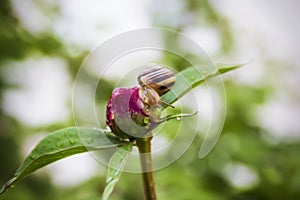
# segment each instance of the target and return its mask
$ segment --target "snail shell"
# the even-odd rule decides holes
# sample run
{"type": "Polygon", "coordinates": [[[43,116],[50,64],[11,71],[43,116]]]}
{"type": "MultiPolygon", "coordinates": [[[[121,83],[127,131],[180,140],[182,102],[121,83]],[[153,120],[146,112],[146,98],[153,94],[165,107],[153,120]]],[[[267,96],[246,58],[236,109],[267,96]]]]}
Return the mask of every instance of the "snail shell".
{"type": "Polygon", "coordinates": [[[176,79],[174,73],[169,69],[156,64],[153,64],[143,69],[143,70],[138,77],[138,82],[141,87],[148,87],[153,89],[157,92],[159,96],[161,96],[170,90],[175,83],[176,79]]]}

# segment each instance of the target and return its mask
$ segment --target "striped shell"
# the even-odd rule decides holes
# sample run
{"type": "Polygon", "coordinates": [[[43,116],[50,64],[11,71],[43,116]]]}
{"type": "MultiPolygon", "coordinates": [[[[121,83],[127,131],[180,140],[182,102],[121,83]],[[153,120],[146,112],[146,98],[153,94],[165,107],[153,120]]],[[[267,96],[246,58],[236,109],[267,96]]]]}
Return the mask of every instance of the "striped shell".
{"type": "Polygon", "coordinates": [[[176,78],[175,77],[174,73],[170,70],[166,68],[159,65],[154,64],[144,68],[140,75],[138,77],[138,81],[140,86],[144,86],[149,87],[153,89],[161,96],[170,90],[175,83],[176,78]]]}

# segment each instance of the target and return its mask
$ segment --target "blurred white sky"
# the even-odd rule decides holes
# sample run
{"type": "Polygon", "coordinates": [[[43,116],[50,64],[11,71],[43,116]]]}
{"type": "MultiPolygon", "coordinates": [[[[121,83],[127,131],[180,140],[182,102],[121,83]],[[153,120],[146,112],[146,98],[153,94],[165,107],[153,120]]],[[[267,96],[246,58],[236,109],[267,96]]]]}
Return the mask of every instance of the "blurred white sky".
{"type": "Polygon", "coordinates": [[[33,126],[41,126],[60,121],[67,120],[71,115],[68,104],[70,100],[71,88],[71,81],[67,74],[68,74],[66,62],[62,59],[58,58],[42,57],[31,57],[23,61],[19,62],[18,61],[9,63],[1,72],[1,75],[8,83],[19,86],[18,88],[6,90],[6,91],[2,100],[1,105],[4,111],[18,119],[21,122],[26,125],[33,126]]]}
{"type": "Polygon", "coordinates": [[[300,34],[300,24],[298,20],[300,16],[299,10],[300,2],[296,0],[282,1],[260,1],[256,0],[252,1],[239,1],[228,0],[224,1],[214,1],[217,9],[229,19],[234,29],[234,36],[237,41],[237,45],[234,57],[239,55],[242,59],[247,57],[253,59],[252,63],[239,73],[237,77],[241,83],[247,83],[252,82],[253,85],[267,84],[271,85],[276,91],[270,98],[267,104],[258,107],[257,111],[258,119],[257,123],[264,127],[271,134],[277,138],[292,141],[300,138],[300,106],[299,102],[300,98],[300,91],[295,89],[300,85],[300,63],[299,65],[300,47],[298,37],[300,34]],[[275,63],[269,67],[268,62],[275,63]]]}
{"type": "MultiPolygon", "coordinates": [[[[258,86],[262,83],[267,83],[277,88],[277,92],[271,97],[268,103],[259,107],[257,113],[259,121],[257,123],[275,136],[281,138],[288,136],[300,138],[299,132],[300,128],[300,90],[295,89],[300,85],[299,55],[300,49],[298,38],[300,34],[300,24],[298,20],[300,16],[300,1],[296,0],[278,1],[243,0],[243,1],[226,0],[218,1],[211,1],[216,9],[229,20],[234,32],[235,48],[231,55],[216,60],[235,61],[247,61],[253,59],[253,62],[243,69],[234,74],[234,78],[241,84],[258,86]],[[266,68],[266,63],[273,61],[275,66],[266,68]]],[[[49,31],[55,34],[70,46],[70,52],[75,45],[79,48],[91,50],[102,42],[116,34],[133,29],[152,26],[152,12],[162,16],[168,14],[169,18],[163,18],[166,23],[170,22],[172,27],[189,19],[179,19],[179,14],[185,5],[179,1],[160,1],[159,5],[152,1],[129,0],[125,2],[116,0],[107,1],[91,0],[82,1],[70,0],[44,0],[42,4],[32,0],[12,0],[14,11],[25,28],[36,35],[49,31]],[[58,8],[59,13],[45,12],[44,6],[53,6],[58,8]]],[[[5,76],[8,82],[23,85],[20,89],[7,90],[1,103],[2,107],[7,114],[15,117],[23,123],[30,126],[39,126],[67,119],[70,115],[70,107],[68,107],[72,86],[66,64],[62,58],[49,58],[38,54],[33,57],[28,57],[22,61],[9,63],[1,75],[5,76]]],[[[198,27],[192,26],[185,29],[184,33],[203,46],[213,56],[220,47],[220,34],[213,28],[198,27]]],[[[78,164],[75,160],[69,159],[68,162],[74,162],[73,166],[78,164]]],[[[87,170],[77,170],[77,173],[83,173],[87,170]]],[[[84,177],[88,178],[90,174],[86,174],[84,177]]],[[[66,179],[71,179],[73,175],[66,179]]]]}

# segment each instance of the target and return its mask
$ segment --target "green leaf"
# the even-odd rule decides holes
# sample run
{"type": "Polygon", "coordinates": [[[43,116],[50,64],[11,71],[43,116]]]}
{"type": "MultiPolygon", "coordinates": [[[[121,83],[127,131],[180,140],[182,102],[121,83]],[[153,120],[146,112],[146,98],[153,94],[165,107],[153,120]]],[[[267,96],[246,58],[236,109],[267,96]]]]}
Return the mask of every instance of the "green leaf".
{"type": "Polygon", "coordinates": [[[217,67],[210,66],[190,67],[185,69],[181,71],[176,75],[176,79],[175,84],[170,92],[167,93],[161,97],[161,101],[171,104],[175,102],[180,98],[207,79],[227,72],[242,66],[243,65],[235,65],[217,64],[217,67]]]}
{"type": "MultiPolygon", "coordinates": [[[[0,194],[1,194],[21,180],[38,169],[63,158],[76,154],[86,152],[89,150],[98,150],[106,148],[112,148],[118,146],[123,146],[113,156],[110,161],[107,179],[107,185],[103,195],[104,200],[108,198],[121,175],[121,173],[125,166],[130,151],[132,147],[132,143],[122,141],[113,135],[102,130],[87,128],[78,128],[72,127],[53,132],[40,141],[17,170],[13,178],[6,183],[0,190],[0,194]]],[[[210,66],[190,67],[182,71],[176,75],[176,81],[174,86],[171,91],[162,96],[162,101],[172,104],[178,99],[208,78],[230,71],[241,66],[242,65],[217,65],[217,68],[210,66]]]]}
{"type": "Polygon", "coordinates": [[[120,148],[118,150],[111,158],[109,163],[106,181],[106,185],[105,189],[103,193],[102,200],[107,200],[112,192],[114,188],[114,187],[119,180],[123,170],[126,164],[130,153],[132,149],[133,144],[134,143],[130,142],[120,148]]]}
{"type": "Polygon", "coordinates": [[[1,195],[5,190],[14,185],[21,180],[38,169],[63,158],[80,153],[86,152],[89,150],[98,150],[108,148],[113,148],[117,146],[121,146],[125,144],[116,137],[109,133],[99,129],[85,128],[70,127],[53,132],[48,135],[40,141],[26,158],[22,164],[18,169],[15,174],[13,178],[11,179],[1,188],[0,193],[1,195]]]}

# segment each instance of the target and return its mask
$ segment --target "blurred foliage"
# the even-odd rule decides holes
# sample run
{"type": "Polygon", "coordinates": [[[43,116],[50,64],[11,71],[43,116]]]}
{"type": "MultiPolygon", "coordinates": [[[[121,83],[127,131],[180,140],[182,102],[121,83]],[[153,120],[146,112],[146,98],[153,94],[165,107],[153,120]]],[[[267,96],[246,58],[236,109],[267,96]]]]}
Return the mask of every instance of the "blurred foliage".
{"type": "MultiPolygon", "coordinates": [[[[22,58],[33,49],[39,49],[45,53],[55,52],[60,45],[58,41],[53,40],[47,40],[52,38],[52,36],[48,36],[44,38],[35,38],[21,28],[17,20],[12,13],[9,1],[5,0],[1,2],[0,15],[0,67],[7,61],[22,58]],[[44,45],[46,43],[49,45],[44,45]]],[[[18,165],[22,160],[20,156],[20,147],[22,136],[27,129],[24,127],[15,120],[5,115],[0,108],[0,153],[1,162],[0,169],[0,181],[2,185],[11,175],[13,175],[18,165]]],[[[17,192],[12,192],[5,194],[0,198],[4,199],[46,199],[54,199],[54,190],[47,177],[31,177],[22,184],[17,192]]],[[[0,97],[2,97],[3,92],[7,85],[3,80],[0,80],[0,97]]]]}
{"type": "MultiPolygon", "coordinates": [[[[238,200],[263,200],[267,199],[278,200],[286,199],[291,200],[300,198],[300,161],[299,157],[300,149],[299,140],[289,144],[281,141],[272,142],[267,132],[255,124],[253,113],[258,105],[265,103],[272,90],[266,85],[255,87],[240,85],[228,79],[225,83],[227,95],[227,114],[223,132],[215,148],[206,158],[199,160],[197,156],[202,139],[200,134],[186,153],[172,165],[154,173],[157,186],[158,199],[192,199],[219,200],[223,199],[238,200]],[[248,188],[240,188],[233,185],[224,175],[224,167],[236,163],[244,165],[252,169],[258,177],[258,183],[248,188]]],[[[32,34],[22,27],[12,10],[10,2],[6,0],[2,0],[0,10],[0,69],[7,62],[30,57],[33,52],[39,52],[43,55],[54,55],[64,58],[68,63],[70,75],[74,78],[81,63],[86,54],[84,50],[77,56],[71,56],[66,49],[66,45],[52,33],[44,33],[37,36],[32,34]]],[[[38,174],[30,177],[3,195],[0,199],[7,200],[16,200],[55,199],[60,200],[87,199],[91,200],[99,199],[105,186],[105,176],[95,174],[95,177],[75,187],[63,188],[53,185],[47,174],[38,174]]],[[[52,131],[56,129],[72,125],[72,119],[64,123],[52,124],[46,127],[39,127],[35,128],[29,127],[8,116],[0,109],[0,184],[5,183],[12,175],[21,161],[21,147],[25,136],[35,131],[45,130],[52,131]]],[[[192,14],[192,20],[185,24],[180,24],[176,27],[166,24],[162,26],[181,30],[187,26],[206,26],[215,27],[221,34],[222,43],[220,53],[225,54],[230,52],[234,45],[230,24],[221,16],[217,12],[208,0],[188,0],[184,11],[181,15],[192,14]]],[[[143,199],[143,194],[141,178],[138,174],[128,174],[124,173],[114,192],[111,199],[143,199]]],[[[163,58],[167,63],[180,69],[189,64],[186,60],[170,55],[163,58]]],[[[99,100],[107,99],[114,85],[108,80],[101,84],[105,86],[99,95],[99,100]]],[[[0,79],[0,99],[3,93],[9,85],[0,79]]],[[[177,38],[166,38],[166,45],[171,45],[177,38]]],[[[153,26],[161,26],[153,14],[153,26]]],[[[166,17],[164,13],[160,13],[160,17],[166,17]]],[[[175,121],[173,128],[177,126],[175,121]]],[[[59,12],[57,9],[52,12],[59,12]]],[[[170,130],[173,125],[169,125],[170,130]]]]}

